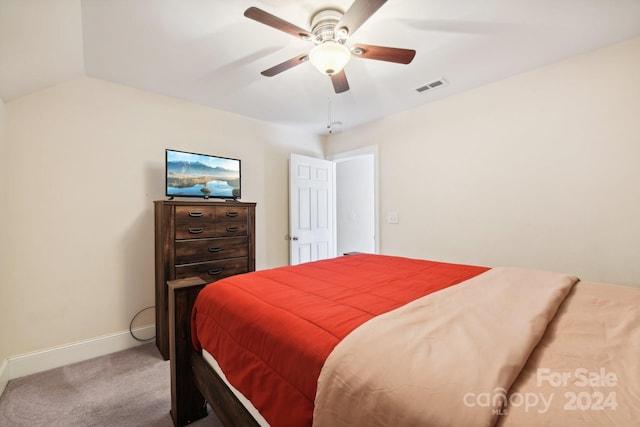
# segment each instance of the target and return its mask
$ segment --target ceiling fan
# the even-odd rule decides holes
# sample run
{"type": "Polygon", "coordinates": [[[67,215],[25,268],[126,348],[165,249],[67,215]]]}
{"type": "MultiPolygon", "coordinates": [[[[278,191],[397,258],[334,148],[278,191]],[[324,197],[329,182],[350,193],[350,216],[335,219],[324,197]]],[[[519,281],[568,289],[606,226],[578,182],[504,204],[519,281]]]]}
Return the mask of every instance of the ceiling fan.
{"type": "Polygon", "coordinates": [[[297,56],[261,72],[265,76],[271,77],[300,64],[309,61],[322,73],[331,77],[332,84],[336,93],[341,93],[349,90],[349,85],[343,68],[352,56],[364,58],[404,64],[409,64],[415,56],[415,50],[360,44],[348,44],[349,37],[388,0],[355,0],[345,13],[335,8],[328,8],[320,10],[311,17],[311,30],[308,31],[256,7],[250,7],[244,12],[244,16],[306,41],[315,43],[314,47],[308,52],[297,56]]]}

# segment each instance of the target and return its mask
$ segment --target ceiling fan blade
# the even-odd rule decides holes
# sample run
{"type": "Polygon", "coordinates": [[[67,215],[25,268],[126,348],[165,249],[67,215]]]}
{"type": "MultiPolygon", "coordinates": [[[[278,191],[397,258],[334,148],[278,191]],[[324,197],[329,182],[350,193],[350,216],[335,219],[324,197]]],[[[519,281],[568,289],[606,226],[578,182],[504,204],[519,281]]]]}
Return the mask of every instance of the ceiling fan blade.
{"type": "Polygon", "coordinates": [[[344,70],[343,70],[331,76],[331,80],[333,84],[335,92],[339,94],[345,92],[349,90],[349,85],[344,70]]]}
{"type": "Polygon", "coordinates": [[[354,0],[353,4],[352,4],[342,17],[336,26],[337,32],[346,27],[348,35],[353,35],[360,26],[376,12],[381,6],[385,4],[387,0],[354,0]]]}
{"type": "Polygon", "coordinates": [[[254,7],[251,7],[244,11],[244,16],[266,25],[304,40],[312,40],[313,36],[310,32],[258,8],[254,7]]]}
{"type": "Polygon", "coordinates": [[[261,74],[268,77],[272,77],[291,68],[307,61],[308,59],[308,54],[305,53],[297,56],[275,66],[261,72],[261,74]]]}
{"type": "Polygon", "coordinates": [[[353,45],[351,50],[355,57],[399,63],[404,64],[409,64],[415,56],[416,50],[378,46],[359,44],[353,45]],[[364,51],[361,53],[356,53],[360,50],[364,51]]]}

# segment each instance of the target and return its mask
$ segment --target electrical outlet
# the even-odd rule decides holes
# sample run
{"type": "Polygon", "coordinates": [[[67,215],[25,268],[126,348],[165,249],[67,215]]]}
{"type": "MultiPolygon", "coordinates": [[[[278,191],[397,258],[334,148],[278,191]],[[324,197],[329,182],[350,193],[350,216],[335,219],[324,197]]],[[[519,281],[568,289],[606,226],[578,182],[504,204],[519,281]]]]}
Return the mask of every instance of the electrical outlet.
{"type": "Polygon", "coordinates": [[[392,211],[394,212],[388,212],[387,222],[391,224],[397,224],[399,223],[399,219],[398,212],[392,211]]]}

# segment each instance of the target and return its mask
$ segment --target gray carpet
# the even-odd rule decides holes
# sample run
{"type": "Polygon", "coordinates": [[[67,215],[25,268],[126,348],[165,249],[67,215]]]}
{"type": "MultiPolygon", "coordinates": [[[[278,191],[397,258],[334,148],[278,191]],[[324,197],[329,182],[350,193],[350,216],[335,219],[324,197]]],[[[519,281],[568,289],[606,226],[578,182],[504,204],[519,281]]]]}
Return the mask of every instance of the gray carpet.
{"type": "MultiPolygon", "coordinates": [[[[154,426],[169,427],[173,426],[170,414],[170,385],[169,362],[163,361],[154,344],[150,343],[132,349],[16,379],[10,381],[0,399],[0,427],[66,426],[112,426],[125,427],[154,426]]],[[[191,425],[199,427],[212,426],[221,427],[214,413],[205,418],[191,425]]]]}

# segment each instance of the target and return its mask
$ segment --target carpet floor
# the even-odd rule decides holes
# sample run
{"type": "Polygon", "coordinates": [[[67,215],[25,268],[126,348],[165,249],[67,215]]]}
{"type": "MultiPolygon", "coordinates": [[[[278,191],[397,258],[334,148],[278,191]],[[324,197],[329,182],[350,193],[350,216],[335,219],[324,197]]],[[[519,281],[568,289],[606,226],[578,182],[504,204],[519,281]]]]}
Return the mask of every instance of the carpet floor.
{"type": "MultiPolygon", "coordinates": [[[[169,362],[162,359],[154,344],[150,343],[123,351],[39,373],[11,380],[0,398],[0,427],[66,426],[102,426],[133,427],[148,426],[173,427],[170,415],[170,383],[169,362]]],[[[220,421],[211,412],[207,417],[192,424],[197,427],[221,427],[220,421]]]]}

